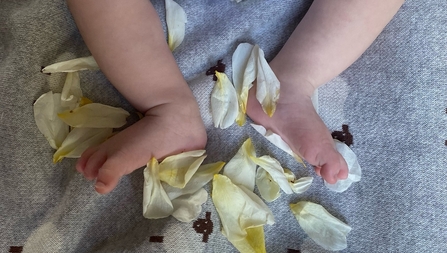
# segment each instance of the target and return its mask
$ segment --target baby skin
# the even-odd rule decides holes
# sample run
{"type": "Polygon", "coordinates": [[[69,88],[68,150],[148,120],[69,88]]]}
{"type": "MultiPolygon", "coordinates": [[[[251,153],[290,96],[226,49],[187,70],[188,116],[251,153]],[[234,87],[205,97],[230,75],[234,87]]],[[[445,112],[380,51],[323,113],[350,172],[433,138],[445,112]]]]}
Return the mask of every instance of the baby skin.
{"type": "MultiPolygon", "coordinates": [[[[145,113],[143,119],[96,147],[90,148],[83,153],[76,166],[77,170],[90,180],[96,179],[95,190],[102,194],[108,193],[115,188],[121,177],[145,165],[151,157],[161,158],[185,151],[203,149],[206,143],[206,134],[196,101],[183,78],[167,45],[159,18],[149,1],[145,0],[94,0],[68,0],[68,4],[78,27],[86,43],[105,75],[124,97],[138,110],[145,113]]],[[[400,7],[402,0],[368,0],[360,2],[355,0],[341,0],[337,1],[315,0],[306,15],[282,49],[270,64],[281,83],[281,92],[276,111],[271,119],[266,115],[255,98],[255,89],[251,89],[246,112],[254,121],[279,134],[292,148],[298,154],[315,167],[316,173],[320,175],[329,183],[346,178],[348,173],[345,161],[335,149],[330,133],[313,108],[310,98],[314,90],[338,75],[358,58],[369,46],[400,7]]]]}

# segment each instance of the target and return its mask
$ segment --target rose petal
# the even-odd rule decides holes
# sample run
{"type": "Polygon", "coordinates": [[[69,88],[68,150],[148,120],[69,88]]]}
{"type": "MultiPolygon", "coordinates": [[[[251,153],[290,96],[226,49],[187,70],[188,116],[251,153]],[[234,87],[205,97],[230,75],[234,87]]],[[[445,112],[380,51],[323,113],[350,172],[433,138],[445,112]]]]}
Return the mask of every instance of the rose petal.
{"type": "Polygon", "coordinates": [[[173,217],[182,222],[190,222],[198,217],[202,210],[202,204],[206,202],[208,195],[207,191],[202,188],[196,192],[192,194],[184,195],[173,200],[172,199],[172,203],[174,210],[172,214],[173,217]]]}
{"type": "Polygon", "coordinates": [[[67,75],[66,79],[61,95],[61,105],[68,108],[71,110],[78,106],[79,101],[83,96],[82,91],[80,86],[80,82],[79,73],[77,72],[68,72],[67,75]]]}
{"type": "Polygon", "coordinates": [[[267,155],[258,158],[256,157],[252,157],[253,162],[265,170],[270,174],[272,179],[279,184],[280,188],[287,194],[291,194],[293,192],[288,180],[287,179],[284,173],[284,170],[279,162],[275,159],[267,155]]]}
{"type": "Polygon", "coordinates": [[[273,180],[270,174],[265,170],[261,168],[258,168],[256,176],[256,185],[259,191],[261,196],[265,201],[270,202],[271,202],[277,199],[280,195],[280,188],[277,182],[273,180]]]}
{"type": "Polygon", "coordinates": [[[99,69],[99,67],[96,62],[92,55],[87,57],[83,57],[70,60],[56,63],[43,68],[41,73],[47,73],[68,72],[74,72],[82,70],[94,70],[99,69]]]}
{"type": "Polygon", "coordinates": [[[256,164],[253,162],[252,157],[256,157],[256,153],[254,147],[250,138],[248,138],[243,144],[240,148],[236,154],[227,164],[224,169],[223,174],[229,178],[233,183],[237,185],[241,185],[252,191],[254,190],[255,182],[256,168],[256,164]]]}
{"type": "Polygon", "coordinates": [[[244,231],[246,231],[247,235],[244,239],[240,240],[233,240],[232,243],[239,251],[239,252],[248,253],[266,253],[265,245],[264,230],[263,226],[257,226],[259,227],[248,228],[244,231]]]}
{"type": "Polygon", "coordinates": [[[296,180],[295,176],[292,171],[288,170],[289,169],[284,169],[284,174],[285,174],[290,186],[295,193],[299,194],[303,193],[309,189],[313,181],[313,177],[302,177],[297,180],[296,180]]]}
{"type": "Polygon", "coordinates": [[[184,38],[185,34],[185,24],[187,20],[186,14],[183,8],[178,4],[172,0],[165,0],[166,12],[166,20],[168,31],[168,44],[171,51],[173,51],[180,45],[184,38]]]}
{"type": "Polygon", "coordinates": [[[73,127],[94,128],[117,128],[121,127],[127,123],[126,119],[130,114],[126,111],[121,108],[113,107],[102,104],[96,103],[90,103],[72,110],[68,110],[58,114],[59,118],[67,124],[73,127]]]}
{"type": "Polygon", "coordinates": [[[213,89],[211,96],[211,107],[214,124],[214,126],[223,129],[230,127],[235,121],[238,114],[238,100],[236,92],[234,87],[226,75],[222,73],[216,71],[217,80],[213,89]]]}

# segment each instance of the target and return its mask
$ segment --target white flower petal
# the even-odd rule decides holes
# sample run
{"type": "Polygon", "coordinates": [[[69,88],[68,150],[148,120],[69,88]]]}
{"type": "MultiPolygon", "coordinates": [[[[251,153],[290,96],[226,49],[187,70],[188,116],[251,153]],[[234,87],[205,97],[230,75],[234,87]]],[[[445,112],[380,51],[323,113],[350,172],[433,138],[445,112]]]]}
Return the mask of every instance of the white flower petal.
{"type": "Polygon", "coordinates": [[[159,173],[159,165],[156,159],[153,157],[144,170],[144,177],[143,200],[143,217],[150,219],[155,219],[167,217],[173,213],[174,209],[172,204],[166,193],[161,185],[158,175],[159,173]]]}
{"type": "Polygon", "coordinates": [[[318,93],[319,95],[318,90],[318,88],[317,88],[312,95],[311,100],[316,112],[318,113],[319,111],[319,106],[318,93]]]}
{"type": "Polygon", "coordinates": [[[223,73],[216,72],[217,80],[213,89],[211,96],[211,107],[214,124],[214,126],[223,129],[230,127],[235,121],[238,114],[238,101],[236,91],[234,87],[226,75],[223,73]]]}
{"type": "Polygon", "coordinates": [[[256,157],[256,153],[254,147],[250,138],[248,138],[243,144],[240,148],[236,154],[227,164],[224,169],[223,174],[229,178],[233,183],[237,185],[241,185],[253,192],[255,184],[256,168],[256,164],[252,161],[252,157],[256,157]]]}
{"type": "Polygon", "coordinates": [[[240,43],[237,48],[233,54],[232,59],[233,80],[234,84],[238,97],[239,110],[237,119],[236,120],[239,126],[244,125],[246,120],[246,107],[248,99],[248,93],[249,89],[254,85],[252,84],[256,77],[255,61],[252,59],[249,66],[247,68],[253,47],[253,45],[246,43],[240,43]]]}
{"type": "Polygon", "coordinates": [[[213,180],[212,198],[217,211],[218,211],[222,226],[222,233],[227,237],[230,242],[246,239],[247,235],[246,229],[261,226],[265,224],[273,224],[274,220],[272,212],[258,196],[244,187],[240,187],[232,183],[230,179],[224,175],[216,174],[213,180]]]}
{"type": "Polygon", "coordinates": [[[62,120],[58,118],[57,114],[67,109],[61,105],[61,94],[50,91],[44,94],[37,99],[33,106],[35,122],[39,130],[45,137],[48,141],[51,147],[55,149],[59,148],[69,132],[69,126],[65,124],[62,120]]]}
{"type": "Polygon", "coordinates": [[[93,146],[99,145],[112,135],[112,128],[74,128],[67,136],[60,147],[55,153],[53,157],[53,162],[58,162],[64,158],[79,158],[86,149],[93,146]]]}
{"type": "Polygon", "coordinates": [[[266,60],[264,56],[264,52],[260,49],[258,45],[254,45],[253,52],[258,51],[257,67],[256,86],[256,97],[262,106],[265,113],[270,117],[272,117],[276,109],[276,103],[279,98],[280,88],[280,83],[273,71],[270,67],[266,60]]]}
{"type": "Polygon", "coordinates": [[[260,157],[252,157],[253,162],[268,172],[271,176],[274,181],[278,183],[280,187],[286,194],[290,194],[293,192],[288,180],[287,179],[284,173],[284,170],[279,162],[275,159],[267,155],[260,157]]]}
{"type": "Polygon", "coordinates": [[[68,72],[67,75],[66,79],[61,95],[61,105],[68,108],[71,110],[75,108],[78,104],[79,100],[83,97],[82,91],[80,86],[80,82],[79,73],[77,72],[68,72]]]}
{"type": "Polygon", "coordinates": [[[347,246],[347,241],[346,236],[351,231],[351,227],[340,221],[329,213],[320,205],[311,202],[301,201],[295,204],[291,204],[290,207],[301,227],[307,234],[312,239],[319,245],[328,250],[336,251],[345,249],[347,246]]]}
{"type": "Polygon", "coordinates": [[[292,171],[288,170],[289,169],[284,169],[284,173],[294,193],[300,194],[303,193],[309,189],[313,181],[313,177],[301,177],[300,179],[296,180],[296,178],[292,171]]]}
{"type": "Polygon", "coordinates": [[[83,57],[57,63],[48,66],[42,69],[42,73],[47,73],[68,72],[74,72],[82,70],[94,70],[99,69],[99,67],[96,62],[92,55],[87,57],[83,57]]]}
{"type": "Polygon", "coordinates": [[[201,188],[207,184],[213,177],[216,174],[222,169],[225,164],[224,162],[219,162],[210,164],[201,165],[185,186],[184,188],[179,188],[171,186],[165,182],[161,182],[167,194],[170,199],[173,200],[183,195],[190,194],[197,192],[201,188]]]}
{"type": "Polygon", "coordinates": [[[271,202],[277,199],[280,195],[280,188],[278,184],[274,181],[269,173],[265,170],[261,168],[258,168],[256,176],[256,185],[259,191],[261,196],[265,201],[270,202],[271,202]]]}
{"type": "Polygon", "coordinates": [[[160,164],[159,176],[161,180],[174,187],[181,188],[185,187],[185,186],[196,172],[203,161],[206,157],[205,150],[196,150],[194,151],[184,152],[176,155],[170,156],[164,159],[160,164]]]}
{"type": "Polygon", "coordinates": [[[58,114],[59,118],[67,124],[73,127],[94,128],[117,128],[121,127],[127,123],[126,119],[130,114],[122,108],[113,107],[102,104],[96,103],[90,103],[72,110],[68,110],[64,112],[58,114]]]}
{"type": "Polygon", "coordinates": [[[172,214],[173,217],[182,222],[190,222],[198,217],[202,210],[202,204],[205,203],[208,197],[208,193],[205,189],[201,188],[196,192],[192,194],[182,196],[173,200],[172,199],[172,203],[174,210],[172,214]]]}
{"type": "Polygon", "coordinates": [[[355,154],[346,144],[341,142],[337,140],[334,140],[335,145],[337,150],[342,156],[345,160],[348,166],[348,178],[344,180],[339,180],[334,184],[330,184],[325,181],[326,187],[336,192],[343,192],[349,188],[353,182],[357,182],[361,180],[361,168],[358,162],[358,160],[355,154]]]}
{"type": "Polygon", "coordinates": [[[166,12],[166,20],[168,32],[168,42],[169,48],[173,51],[180,45],[184,38],[185,34],[185,24],[187,21],[187,17],[185,12],[183,8],[178,4],[172,0],[165,0],[166,12]]]}
{"type": "Polygon", "coordinates": [[[269,130],[267,130],[261,125],[251,124],[252,127],[269,141],[276,146],[290,155],[295,158],[295,160],[302,164],[306,167],[301,157],[293,152],[289,145],[277,134],[269,130]]]}

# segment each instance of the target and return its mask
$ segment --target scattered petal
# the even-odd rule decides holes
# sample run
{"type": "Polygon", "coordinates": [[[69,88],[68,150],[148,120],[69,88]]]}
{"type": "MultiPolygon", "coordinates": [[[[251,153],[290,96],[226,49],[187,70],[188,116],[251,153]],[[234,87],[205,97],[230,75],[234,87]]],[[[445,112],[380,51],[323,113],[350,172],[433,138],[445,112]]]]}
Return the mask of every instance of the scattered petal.
{"type": "Polygon", "coordinates": [[[278,183],[280,187],[286,194],[290,194],[293,192],[288,180],[287,179],[284,173],[284,170],[279,162],[275,159],[267,155],[260,157],[252,157],[253,162],[268,172],[273,180],[278,183]]]}
{"type": "Polygon", "coordinates": [[[65,107],[69,108],[69,110],[73,110],[76,106],[78,106],[79,101],[83,96],[82,91],[80,86],[80,82],[79,73],[77,72],[68,72],[67,75],[66,79],[61,95],[61,105],[65,107]]]}
{"type": "Polygon", "coordinates": [[[51,147],[55,149],[59,148],[69,132],[69,126],[65,124],[62,120],[57,117],[57,114],[67,109],[61,105],[61,94],[50,91],[44,94],[37,99],[33,107],[36,124],[39,130],[45,137],[48,141],[51,147]]]}
{"type": "Polygon", "coordinates": [[[145,218],[152,219],[164,218],[172,214],[174,210],[173,206],[169,198],[161,185],[159,177],[159,166],[158,161],[153,157],[144,170],[144,178],[143,201],[143,215],[145,218]]]}
{"type": "Polygon", "coordinates": [[[301,157],[293,152],[289,145],[277,134],[276,134],[269,130],[266,130],[263,126],[254,124],[251,124],[252,127],[269,141],[276,146],[290,155],[295,158],[295,160],[302,164],[306,167],[301,157]]]}
{"type": "Polygon", "coordinates": [[[258,168],[256,176],[256,185],[259,191],[261,196],[265,201],[270,202],[271,202],[277,199],[280,195],[280,188],[277,182],[273,180],[270,174],[265,170],[261,168],[258,168]]]}
{"type": "Polygon", "coordinates": [[[67,124],[73,127],[94,128],[117,128],[121,127],[127,123],[126,119],[130,114],[122,108],[113,107],[102,104],[96,103],[91,103],[75,109],[66,111],[58,114],[59,118],[67,124]]]}
{"type": "Polygon", "coordinates": [[[226,75],[227,74],[216,72],[216,75],[218,79],[216,82],[211,95],[211,107],[214,124],[214,126],[223,129],[230,127],[234,123],[236,118],[238,114],[238,104],[237,95],[234,87],[226,75]]]}
{"type": "Polygon", "coordinates": [[[237,185],[241,185],[248,189],[252,191],[254,190],[255,182],[256,168],[256,164],[253,162],[252,157],[256,157],[256,153],[254,147],[250,138],[248,138],[243,144],[240,148],[236,154],[227,164],[224,169],[223,174],[229,178],[233,183],[237,185]]]}
{"type": "Polygon", "coordinates": [[[236,119],[237,124],[240,126],[244,125],[246,120],[246,107],[248,99],[248,93],[249,89],[253,86],[253,82],[256,78],[255,59],[250,58],[253,47],[253,45],[246,43],[239,44],[232,57],[233,82],[238,96],[238,100],[239,108],[238,115],[236,119]],[[251,60],[249,63],[249,58],[251,60]]]}
{"type": "Polygon", "coordinates": [[[99,69],[99,67],[96,62],[92,55],[87,57],[83,57],[57,63],[48,66],[41,69],[42,73],[47,73],[68,72],[74,72],[82,70],[94,70],[99,69]]]}
{"type": "Polygon", "coordinates": [[[196,192],[210,181],[211,181],[214,175],[218,173],[222,169],[225,164],[224,162],[218,162],[210,164],[201,165],[185,186],[184,188],[179,188],[171,186],[165,182],[161,182],[167,194],[170,199],[173,200],[179,197],[187,194],[191,194],[196,192]]]}
{"type": "Polygon", "coordinates": [[[81,97],[79,101],[79,107],[81,107],[88,104],[92,104],[93,102],[93,101],[85,97],[81,97]]]}
{"type": "Polygon", "coordinates": [[[183,8],[178,4],[172,0],[165,0],[166,10],[166,20],[168,31],[168,44],[171,51],[173,51],[180,45],[184,38],[185,34],[185,24],[187,20],[186,14],[183,8]]]}
{"type": "Polygon", "coordinates": [[[264,56],[264,52],[260,49],[258,45],[255,45],[252,51],[252,54],[257,54],[257,58],[256,65],[257,63],[256,90],[256,98],[260,103],[265,113],[270,117],[272,117],[276,109],[276,104],[279,97],[280,87],[280,83],[273,71],[270,67],[266,60],[264,56]]]}
{"type": "Polygon", "coordinates": [[[216,174],[213,180],[212,198],[215,206],[220,218],[222,226],[222,233],[226,236],[229,241],[237,245],[242,240],[247,240],[247,244],[252,245],[248,240],[253,238],[248,238],[247,229],[262,226],[265,224],[273,224],[274,220],[272,212],[258,196],[244,187],[240,187],[232,183],[230,179],[224,175],[216,174]]]}
{"type": "Polygon", "coordinates": [[[182,188],[188,183],[191,178],[196,172],[203,161],[206,157],[205,150],[196,150],[182,153],[165,158],[160,164],[159,176],[160,180],[165,182],[173,187],[182,188]]]}
{"type": "Polygon", "coordinates": [[[358,162],[358,160],[354,152],[344,143],[337,140],[334,140],[335,145],[337,150],[342,156],[345,160],[348,166],[348,178],[343,180],[339,180],[334,184],[330,184],[325,181],[326,187],[336,192],[343,192],[349,188],[353,182],[357,182],[361,180],[361,168],[358,162]]]}
{"type": "Polygon", "coordinates": [[[319,112],[319,108],[318,93],[319,95],[318,91],[318,88],[317,88],[312,95],[311,100],[316,112],[318,113],[319,112]]]}
{"type": "Polygon", "coordinates": [[[247,234],[247,235],[243,240],[233,241],[232,244],[237,248],[239,252],[244,253],[266,253],[265,244],[264,231],[263,226],[257,226],[259,227],[248,228],[245,230],[247,234]]]}
{"type": "Polygon", "coordinates": [[[290,207],[301,227],[307,234],[314,241],[325,249],[334,251],[346,249],[347,245],[346,235],[351,231],[351,227],[342,222],[327,212],[325,208],[320,205],[311,202],[301,201],[295,204],[290,204],[290,207]]]}
{"type": "Polygon", "coordinates": [[[202,210],[202,204],[206,202],[208,195],[207,191],[202,188],[196,192],[192,194],[182,196],[173,200],[172,199],[172,203],[174,210],[172,214],[173,217],[182,222],[190,222],[198,217],[202,210]]]}
{"type": "Polygon", "coordinates": [[[313,181],[313,177],[302,177],[297,180],[296,180],[295,176],[292,171],[288,170],[289,169],[284,169],[284,173],[294,193],[300,194],[303,193],[309,189],[313,181]]]}
{"type": "Polygon", "coordinates": [[[103,142],[112,135],[112,128],[74,128],[67,136],[60,147],[55,153],[53,157],[53,162],[55,163],[60,161],[64,158],[79,158],[81,155],[87,148],[101,144],[103,142]]]}

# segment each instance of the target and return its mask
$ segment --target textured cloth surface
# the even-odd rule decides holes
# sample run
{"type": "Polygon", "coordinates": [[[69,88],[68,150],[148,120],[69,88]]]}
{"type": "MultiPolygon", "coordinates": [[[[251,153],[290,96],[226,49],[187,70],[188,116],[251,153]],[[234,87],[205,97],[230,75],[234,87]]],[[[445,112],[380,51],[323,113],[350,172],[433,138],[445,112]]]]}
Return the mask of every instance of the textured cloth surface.
{"type": "MultiPolygon", "coordinates": [[[[290,157],[267,142],[248,125],[221,130],[212,126],[209,97],[214,83],[204,72],[221,58],[227,65],[227,74],[231,77],[231,56],[239,42],[258,43],[265,52],[268,60],[273,58],[309,8],[311,1],[286,0],[282,1],[247,0],[237,4],[229,0],[199,1],[177,0],[188,15],[185,40],[174,53],[181,70],[198,100],[209,137],[206,162],[228,161],[247,137],[252,137],[258,153],[272,155],[299,176],[316,176],[310,190],[302,194],[283,195],[269,205],[275,216],[276,224],[265,227],[267,252],[326,252],[303,233],[289,209],[289,203],[308,200],[321,204],[331,213],[351,226],[346,252],[445,252],[447,245],[447,213],[446,155],[447,123],[446,106],[447,58],[446,1],[429,0],[423,3],[408,0],[369,49],[349,68],[339,76],[319,89],[320,115],[331,131],[341,131],[343,124],[348,125],[354,141],[352,148],[357,155],[363,170],[363,179],[342,194],[329,191],[311,169],[298,164],[290,157]]],[[[111,194],[101,196],[95,193],[93,185],[75,171],[73,159],[66,159],[56,165],[51,162],[53,151],[34,123],[32,102],[49,90],[60,93],[65,74],[46,75],[39,73],[41,66],[90,54],[77,29],[64,1],[13,0],[0,2],[0,133],[2,144],[0,150],[1,171],[0,184],[0,252],[119,252],[237,252],[221,233],[219,219],[210,198],[203,206],[203,211],[197,220],[190,223],[180,223],[172,217],[158,220],[146,220],[142,214],[143,170],[139,169],[124,178],[111,194]]],[[[100,71],[83,71],[81,75],[81,84],[85,95],[95,101],[136,112],[111,85],[100,71]]],[[[164,24],[164,1],[152,0],[164,24]]]]}

